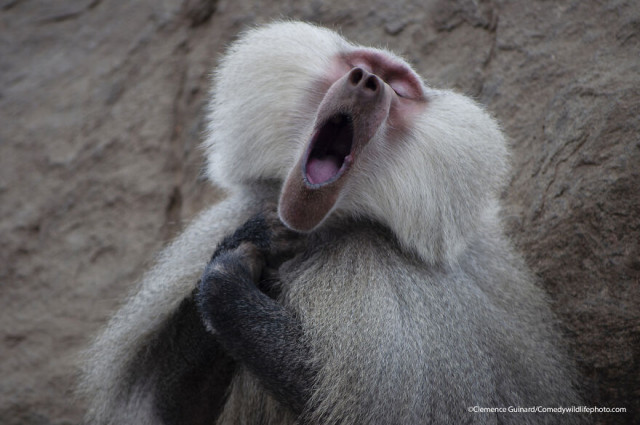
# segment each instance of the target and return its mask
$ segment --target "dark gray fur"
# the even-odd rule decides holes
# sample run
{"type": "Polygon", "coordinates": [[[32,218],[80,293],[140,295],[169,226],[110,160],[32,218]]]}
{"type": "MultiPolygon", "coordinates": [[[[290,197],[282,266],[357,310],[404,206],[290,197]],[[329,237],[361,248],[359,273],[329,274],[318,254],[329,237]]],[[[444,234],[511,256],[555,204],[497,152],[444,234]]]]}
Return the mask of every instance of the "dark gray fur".
{"type": "MultiPolygon", "coordinates": [[[[469,413],[468,408],[474,406],[491,407],[572,406],[581,403],[572,388],[572,376],[563,353],[558,349],[553,320],[543,293],[533,284],[522,263],[499,232],[487,232],[472,243],[456,269],[431,267],[401,249],[389,231],[374,223],[364,221],[325,226],[313,235],[309,250],[283,265],[280,271],[284,286],[278,300],[286,309],[300,318],[308,346],[312,351],[311,363],[318,372],[314,393],[308,403],[303,422],[330,424],[462,424],[466,423],[537,424],[580,424],[586,419],[578,414],[526,413],[469,413]]],[[[294,423],[291,410],[274,401],[270,393],[262,390],[261,378],[245,370],[240,372],[234,380],[221,423],[294,423]]]]}

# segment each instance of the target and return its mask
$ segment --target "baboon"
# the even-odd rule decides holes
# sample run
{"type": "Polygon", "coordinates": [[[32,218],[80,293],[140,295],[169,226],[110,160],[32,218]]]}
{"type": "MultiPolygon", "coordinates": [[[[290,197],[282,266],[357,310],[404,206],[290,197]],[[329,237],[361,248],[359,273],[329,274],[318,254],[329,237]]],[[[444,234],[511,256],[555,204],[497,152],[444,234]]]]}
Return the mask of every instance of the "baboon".
{"type": "Polygon", "coordinates": [[[507,147],[499,126],[481,106],[462,95],[428,86],[403,59],[386,50],[356,46],[332,31],[301,22],[280,22],[247,31],[231,47],[216,71],[206,142],[209,178],[230,193],[227,199],[205,211],[166,250],[88,352],[82,389],[91,399],[87,422],[98,424],[453,424],[476,423],[502,424],[579,423],[584,419],[577,414],[470,412],[471,407],[569,406],[578,404],[572,368],[562,348],[547,299],[502,231],[499,196],[509,171],[507,147]]]}

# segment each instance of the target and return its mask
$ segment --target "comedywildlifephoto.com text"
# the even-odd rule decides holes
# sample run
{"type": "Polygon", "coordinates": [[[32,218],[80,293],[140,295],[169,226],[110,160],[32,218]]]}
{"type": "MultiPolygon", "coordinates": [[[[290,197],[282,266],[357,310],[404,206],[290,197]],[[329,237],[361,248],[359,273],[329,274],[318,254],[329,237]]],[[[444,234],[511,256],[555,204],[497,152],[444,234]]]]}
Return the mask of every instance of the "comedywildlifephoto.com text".
{"type": "Polygon", "coordinates": [[[556,413],[560,414],[583,413],[593,414],[594,413],[626,413],[626,408],[622,407],[609,407],[587,406],[570,406],[566,407],[560,406],[551,407],[541,406],[534,406],[524,407],[518,406],[498,407],[468,406],[468,411],[472,413],[556,413]]]}

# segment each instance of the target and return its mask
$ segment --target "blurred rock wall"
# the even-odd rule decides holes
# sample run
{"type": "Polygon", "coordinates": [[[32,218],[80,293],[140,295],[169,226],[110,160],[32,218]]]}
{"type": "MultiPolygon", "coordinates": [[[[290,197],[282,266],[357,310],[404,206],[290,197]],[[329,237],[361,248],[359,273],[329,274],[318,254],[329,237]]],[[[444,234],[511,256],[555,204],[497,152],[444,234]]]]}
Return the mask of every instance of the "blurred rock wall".
{"type": "Polygon", "coordinates": [[[549,293],[584,379],[587,405],[626,407],[629,413],[597,416],[601,424],[631,424],[640,422],[640,2],[634,1],[596,1],[378,0],[358,1],[139,0],[134,2],[90,0],[2,0],[0,10],[0,424],[77,424],[84,406],[73,395],[77,353],[108,318],[161,247],[201,209],[223,195],[201,178],[202,156],[199,150],[209,75],[225,45],[246,26],[284,17],[302,19],[341,29],[345,36],[361,44],[386,46],[404,55],[433,86],[454,88],[479,100],[500,120],[514,147],[512,181],[505,195],[508,230],[549,293]]]}

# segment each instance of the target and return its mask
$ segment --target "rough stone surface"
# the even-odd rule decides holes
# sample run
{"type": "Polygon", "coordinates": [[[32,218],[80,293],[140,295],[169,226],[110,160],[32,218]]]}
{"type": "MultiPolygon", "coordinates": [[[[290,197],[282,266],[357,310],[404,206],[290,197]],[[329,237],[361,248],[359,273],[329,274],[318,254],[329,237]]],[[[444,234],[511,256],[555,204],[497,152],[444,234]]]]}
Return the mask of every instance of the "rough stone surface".
{"type": "Polygon", "coordinates": [[[631,424],[640,422],[640,4],[636,1],[532,1],[526,2],[459,0],[278,1],[212,0],[105,2],[98,0],[0,0],[0,329],[0,423],[8,425],[77,424],[81,419],[83,404],[73,396],[77,353],[112,313],[157,252],[199,209],[222,196],[202,179],[200,142],[209,73],[226,44],[245,26],[285,17],[303,19],[334,27],[359,43],[386,46],[406,56],[431,85],[452,87],[481,101],[498,117],[512,142],[514,172],[505,196],[508,229],[550,295],[583,378],[587,406],[627,407],[628,413],[597,415],[598,424],[631,424]]]}

